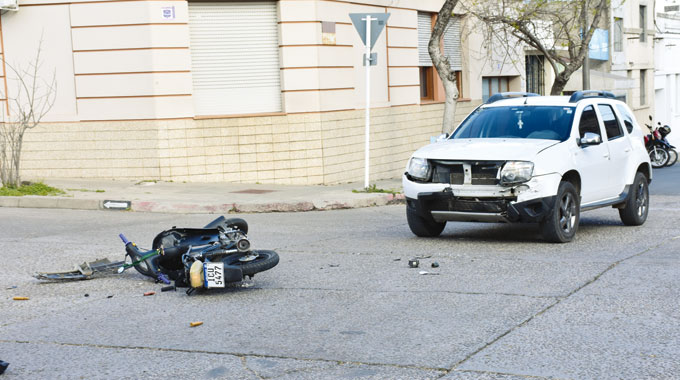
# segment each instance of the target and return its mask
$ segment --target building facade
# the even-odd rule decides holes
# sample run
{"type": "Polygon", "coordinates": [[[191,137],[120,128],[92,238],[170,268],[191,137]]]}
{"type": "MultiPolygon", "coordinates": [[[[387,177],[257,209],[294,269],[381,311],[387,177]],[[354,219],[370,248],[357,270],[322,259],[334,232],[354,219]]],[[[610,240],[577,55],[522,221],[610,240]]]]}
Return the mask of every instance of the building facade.
{"type": "MultiPolygon", "coordinates": [[[[2,62],[18,68],[33,59],[40,45],[42,75],[56,74],[57,96],[55,104],[39,126],[27,133],[23,146],[22,175],[25,179],[86,178],[297,184],[329,184],[363,180],[365,86],[363,60],[364,47],[350,19],[349,13],[390,13],[387,24],[372,50],[378,54],[378,65],[371,67],[371,180],[399,177],[410,154],[442,130],[443,90],[427,56],[423,56],[423,41],[443,1],[439,0],[367,0],[360,3],[340,0],[311,0],[192,2],[183,1],[20,0],[17,11],[5,11],[0,17],[2,62]]],[[[465,18],[457,16],[445,35],[444,48],[460,72],[461,99],[456,110],[459,121],[490,92],[521,89],[519,70],[512,72],[510,83],[502,70],[482,69],[471,63],[466,48],[475,38],[460,39],[465,18]]],[[[10,120],[12,113],[7,101],[17,93],[11,70],[3,69],[3,117],[10,120]]]]}
{"type": "MultiPolygon", "coordinates": [[[[680,10],[669,13],[656,13],[656,23],[658,30],[654,41],[655,45],[654,49],[656,66],[654,71],[655,109],[653,114],[656,120],[664,125],[670,125],[673,131],[667,138],[675,146],[680,145],[680,66],[677,62],[680,62],[680,10]]],[[[666,6],[670,9],[675,9],[677,4],[666,6]]]]}

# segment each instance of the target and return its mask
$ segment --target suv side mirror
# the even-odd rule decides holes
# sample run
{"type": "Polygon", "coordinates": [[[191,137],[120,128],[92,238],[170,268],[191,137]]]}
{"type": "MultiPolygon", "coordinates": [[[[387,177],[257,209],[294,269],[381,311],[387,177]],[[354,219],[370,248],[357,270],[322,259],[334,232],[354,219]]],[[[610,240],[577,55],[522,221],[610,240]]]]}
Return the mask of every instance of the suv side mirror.
{"type": "Polygon", "coordinates": [[[586,132],[583,137],[579,139],[580,146],[584,146],[597,145],[603,142],[600,135],[590,132],[586,132]]]}
{"type": "Polygon", "coordinates": [[[446,140],[449,136],[449,134],[447,133],[445,133],[438,136],[435,141],[438,142],[440,142],[446,140]]]}

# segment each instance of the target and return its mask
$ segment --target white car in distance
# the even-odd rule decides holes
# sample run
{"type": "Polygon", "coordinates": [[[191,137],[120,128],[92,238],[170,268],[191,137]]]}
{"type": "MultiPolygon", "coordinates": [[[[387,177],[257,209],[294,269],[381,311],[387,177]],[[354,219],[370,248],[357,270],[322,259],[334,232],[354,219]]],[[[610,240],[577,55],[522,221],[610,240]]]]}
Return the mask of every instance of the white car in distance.
{"type": "Polygon", "coordinates": [[[629,108],[611,93],[602,91],[579,91],[570,96],[541,96],[529,93],[503,93],[494,95],[470,114],[450,136],[442,136],[439,140],[416,151],[409,160],[402,181],[407,203],[406,211],[409,228],[416,236],[431,237],[440,235],[448,221],[507,222],[538,223],[544,238],[552,242],[569,242],[575,237],[582,211],[608,206],[617,208],[624,225],[642,225],[647,218],[649,206],[648,186],[652,177],[652,170],[644,142],[643,133],[629,108]]]}

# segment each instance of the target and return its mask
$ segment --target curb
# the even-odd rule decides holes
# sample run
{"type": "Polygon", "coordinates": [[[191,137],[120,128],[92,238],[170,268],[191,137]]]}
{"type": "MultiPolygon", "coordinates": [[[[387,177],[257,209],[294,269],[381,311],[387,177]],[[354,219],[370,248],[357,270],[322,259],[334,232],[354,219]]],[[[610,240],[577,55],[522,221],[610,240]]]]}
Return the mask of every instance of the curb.
{"type": "Polygon", "coordinates": [[[46,197],[30,196],[18,197],[0,196],[0,207],[25,208],[40,208],[90,210],[123,211],[157,213],[200,213],[215,214],[248,213],[289,212],[297,212],[320,211],[359,208],[405,203],[405,194],[379,194],[367,198],[336,200],[324,200],[259,203],[233,203],[219,204],[191,203],[168,201],[163,202],[151,201],[131,201],[130,210],[113,210],[103,207],[103,200],[89,199],[78,199],[58,197],[46,197]]]}

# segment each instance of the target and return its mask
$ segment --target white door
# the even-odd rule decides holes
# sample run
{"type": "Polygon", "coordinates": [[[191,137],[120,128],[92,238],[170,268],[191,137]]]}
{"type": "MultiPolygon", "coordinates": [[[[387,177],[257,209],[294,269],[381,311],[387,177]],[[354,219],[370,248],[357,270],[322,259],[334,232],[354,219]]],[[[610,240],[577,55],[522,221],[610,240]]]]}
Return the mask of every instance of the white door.
{"type": "Polygon", "coordinates": [[[626,170],[632,154],[632,148],[629,140],[626,135],[611,106],[606,104],[598,104],[597,108],[605,130],[605,134],[602,139],[606,141],[610,155],[609,160],[610,169],[607,173],[608,179],[608,193],[610,197],[618,197],[624,190],[627,175],[626,170]]]}
{"type": "Polygon", "coordinates": [[[589,105],[582,110],[579,120],[578,128],[579,132],[579,138],[583,137],[586,132],[594,133],[600,135],[604,142],[596,145],[583,146],[576,148],[575,155],[576,166],[580,168],[581,182],[581,205],[605,199],[609,191],[609,177],[608,172],[610,165],[608,145],[604,141],[601,125],[593,106],[589,105]]]}
{"type": "Polygon", "coordinates": [[[193,96],[197,115],[222,115],[278,112],[282,111],[281,100],[277,6],[275,2],[253,2],[209,2],[203,3],[189,2],[190,49],[192,62],[193,96]]]}

